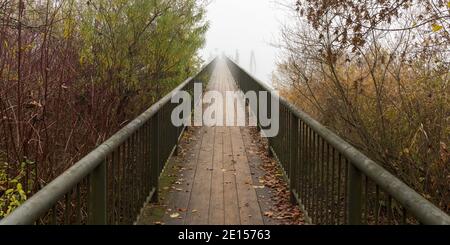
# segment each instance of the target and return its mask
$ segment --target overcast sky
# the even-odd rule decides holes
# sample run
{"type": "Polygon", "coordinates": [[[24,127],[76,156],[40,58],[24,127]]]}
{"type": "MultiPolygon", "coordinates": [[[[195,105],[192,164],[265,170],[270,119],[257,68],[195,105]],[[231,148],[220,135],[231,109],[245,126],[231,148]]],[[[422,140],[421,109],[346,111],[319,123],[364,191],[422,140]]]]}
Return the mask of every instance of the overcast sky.
{"type": "Polygon", "coordinates": [[[271,75],[275,67],[278,50],[270,44],[276,43],[279,37],[281,24],[286,21],[286,12],[273,0],[213,0],[208,7],[208,11],[207,18],[210,23],[210,28],[207,34],[205,46],[201,53],[204,59],[208,60],[211,55],[219,55],[224,53],[234,59],[237,49],[239,53],[239,64],[248,71],[250,71],[250,59],[251,51],[254,50],[256,61],[256,71],[254,75],[258,78],[266,82],[270,83],[271,75]]]}

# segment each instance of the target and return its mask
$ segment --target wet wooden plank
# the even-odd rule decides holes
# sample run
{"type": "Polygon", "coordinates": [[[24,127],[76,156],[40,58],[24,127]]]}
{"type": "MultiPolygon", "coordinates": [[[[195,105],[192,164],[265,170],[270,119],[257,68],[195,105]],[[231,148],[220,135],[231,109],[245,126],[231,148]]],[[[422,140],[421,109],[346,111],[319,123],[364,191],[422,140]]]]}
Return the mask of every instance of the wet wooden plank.
{"type": "Polygon", "coordinates": [[[192,128],[189,130],[193,130],[192,140],[188,146],[187,144],[188,149],[182,149],[187,152],[184,161],[180,161],[175,165],[182,167],[181,171],[177,174],[177,180],[180,184],[175,184],[173,187],[176,189],[172,189],[170,194],[165,202],[167,205],[166,210],[168,210],[164,218],[166,225],[182,225],[186,223],[186,212],[182,212],[182,210],[186,210],[189,205],[190,198],[194,179],[200,152],[201,144],[203,140],[204,130],[197,128],[192,128]],[[181,217],[177,218],[170,218],[170,214],[179,213],[181,217]]]}
{"type": "Polygon", "coordinates": [[[216,129],[214,147],[213,168],[212,172],[211,189],[211,195],[209,215],[209,225],[224,225],[225,220],[224,205],[224,181],[223,148],[223,141],[224,127],[217,127],[216,129]]]}
{"type": "Polygon", "coordinates": [[[233,154],[231,135],[231,130],[227,127],[225,130],[223,137],[223,149],[224,175],[224,205],[225,221],[225,225],[240,225],[240,220],[239,209],[237,192],[236,183],[236,173],[233,154]]]}
{"type": "Polygon", "coordinates": [[[241,132],[239,127],[232,127],[231,130],[232,145],[233,151],[233,156],[236,163],[235,167],[237,171],[236,172],[236,181],[239,204],[240,218],[242,225],[263,225],[263,220],[258,200],[254,186],[259,184],[253,182],[249,165],[245,150],[241,132]]]}
{"type": "Polygon", "coordinates": [[[214,144],[215,128],[211,127],[203,127],[204,133],[203,140],[200,151],[197,164],[196,172],[193,185],[185,224],[192,225],[208,225],[210,199],[211,192],[212,164],[213,160],[214,144]]]}

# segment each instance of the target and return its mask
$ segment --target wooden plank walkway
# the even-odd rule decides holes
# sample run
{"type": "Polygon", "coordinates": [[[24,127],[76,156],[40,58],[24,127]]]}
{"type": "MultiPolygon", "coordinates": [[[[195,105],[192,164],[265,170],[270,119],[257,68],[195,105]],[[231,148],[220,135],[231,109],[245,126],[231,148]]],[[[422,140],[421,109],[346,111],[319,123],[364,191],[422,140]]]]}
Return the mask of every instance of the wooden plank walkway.
{"type": "MultiPolygon", "coordinates": [[[[261,185],[258,181],[263,175],[259,167],[261,160],[256,153],[248,150],[252,141],[248,127],[234,127],[193,127],[189,129],[191,139],[182,151],[184,155],[178,158],[176,170],[169,175],[174,179],[175,187],[171,187],[162,205],[164,209],[164,216],[161,222],[170,225],[252,225],[277,224],[263,215],[272,207],[269,190],[262,190],[261,185]]],[[[225,64],[218,64],[207,90],[217,91],[223,94],[227,91],[233,91],[237,89],[231,74],[225,64]]],[[[236,108],[224,108],[224,120],[233,113],[236,117],[236,108]]],[[[138,223],[145,224],[155,221],[145,217],[138,223]]],[[[151,216],[151,211],[144,211],[144,216],[151,216]]]]}

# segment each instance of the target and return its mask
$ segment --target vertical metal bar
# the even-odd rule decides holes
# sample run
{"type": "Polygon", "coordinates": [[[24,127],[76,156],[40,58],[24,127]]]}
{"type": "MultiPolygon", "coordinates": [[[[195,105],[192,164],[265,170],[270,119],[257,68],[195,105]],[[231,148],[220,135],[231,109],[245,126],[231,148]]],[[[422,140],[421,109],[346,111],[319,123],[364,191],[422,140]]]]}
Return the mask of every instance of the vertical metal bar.
{"type": "Polygon", "coordinates": [[[159,169],[159,119],[158,114],[160,113],[157,113],[154,117],[152,121],[152,141],[151,148],[152,156],[151,177],[151,182],[152,186],[155,190],[151,200],[153,202],[158,202],[158,191],[159,185],[158,187],[159,169]]]}
{"type": "Polygon", "coordinates": [[[351,164],[349,164],[348,171],[348,190],[347,194],[348,198],[348,208],[347,212],[348,216],[347,220],[350,225],[357,225],[361,224],[362,208],[362,175],[360,171],[355,167],[351,164]]]}
{"type": "Polygon", "coordinates": [[[125,193],[126,193],[125,175],[126,169],[125,171],[126,163],[126,157],[127,141],[125,141],[120,147],[120,167],[118,175],[119,177],[118,185],[119,191],[118,200],[119,198],[119,205],[118,209],[119,213],[119,224],[124,224],[125,222],[125,202],[126,197],[125,193]]]}
{"type": "Polygon", "coordinates": [[[402,207],[402,224],[405,225],[407,224],[407,209],[404,207],[402,207]]]}
{"type": "MultiPolygon", "coordinates": [[[[268,93],[267,110],[267,112],[270,118],[272,117],[271,111],[272,107],[272,97],[271,93],[268,93]]],[[[273,142],[275,138],[273,137],[274,138],[269,137],[268,140],[268,152],[270,157],[273,157],[273,153],[271,149],[272,148],[274,147],[274,142],[273,142]]],[[[260,118],[258,117],[257,119],[259,123],[260,118]]],[[[259,103],[260,103],[259,99],[258,102],[259,103]]],[[[259,105],[258,103],[258,107],[259,109],[259,105]]]]}
{"type": "Polygon", "coordinates": [[[137,170],[138,178],[137,182],[138,192],[138,200],[137,212],[139,212],[139,208],[144,205],[145,199],[143,193],[144,195],[144,187],[143,183],[144,177],[143,177],[145,172],[144,169],[144,150],[145,152],[144,146],[145,126],[144,126],[138,131],[139,135],[139,159],[138,163],[139,169],[137,170]]]}
{"type": "Polygon", "coordinates": [[[375,215],[375,224],[378,225],[379,221],[379,215],[381,207],[380,203],[380,199],[379,195],[380,197],[379,187],[380,186],[376,185],[376,203],[375,208],[376,206],[375,215]]]}
{"type": "Polygon", "coordinates": [[[64,218],[64,224],[70,224],[70,216],[71,208],[70,210],[71,200],[72,193],[70,190],[65,196],[65,201],[64,218]]]}
{"type": "Polygon", "coordinates": [[[112,181],[112,203],[111,210],[112,220],[111,224],[119,224],[117,223],[118,217],[117,217],[118,197],[118,189],[117,187],[118,183],[119,163],[119,157],[120,147],[113,152],[113,157],[111,166],[112,170],[112,177],[111,175],[112,181]]]}
{"type": "Polygon", "coordinates": [[[318,182],[317,177],[317,167],[318,163],[317,156],[318,151],[317,146],[317,135],[314,130],[313,132],[312,130],[312,163],[311,167],[312,167],[311,171],[312,177],[312,189],[311,187],[312,195],[312,207],[313,211],[312,214],[313,222],[317,224],[317,217],[320,210],[318,210],[317,203],[317,188],[318,182]]]}
{"type": "Polygon", "coordinates": [[[348,160],[346,158],[343,171],[344,169],[343,189],[344,193],[343,196],[344,200],[343,205],[343,224],[348,224],[347,214],[348,206],[348,180],[349,164],[350,164],[348,160]]]}
{"type": "Polygon", "coordinates": [[[321,208],[323,214],[322,215],[322,220],[323,224],[328,224],[328,201],[327,203],[328,193],[327,191],[328,187],[328,168],[329,154],[330,156],[329,150],[330,148],[328,142],[325,143],[323,147],[322,152],[323,155],[322,160],[322,177],[321,182],[322,180],[322,187],[321,191],[322,195],[322,200],[323,204],[321,208]]]}
{"type": "Polygon", "coordinates": [[[89,197],[89,224],[96,225],[107,225],[107,218],[106,213],[107,215],[106,198],[106,170],[107,172],[106,162],[102,162],[90,175],[90,189],[91,189],[89,197]]]}
{"type": "Polygon", "coordinates": [[[300,158],[299,164],[300,162],[299,169],[299,188],[298,195],[302,205],[304,205],[305,204],[304,199],[304,191],[303,193],[304,187],[304,177],[305,179],[304,172],[305,159],[304,156],[304,136],[305,138],[304,131],[304,126],[302,121],[300,119],[300,137],[299,141],[300,145],[299,150],[300,150],[299,154],[300,158]]]}
{"type": "Polygon", "coordinates": [[[291,158],[290,169],[291,175],[290,179],[291,197],[291,201],[293,204],[297,204],[297,201],[294,194],[298,194],[298,184],[297,186],[298,176],[297,171],[299,159],[298,156],[298,118],[294,115],[291,114],[291,129],[290,144],[291,158]]]}
{"type": "Polygon", "coordinates": [[[130,185],[129,180],[130,178],[128,173],[130,168],[131,151],[132,143],[131,145],[131,140],[129,137],[126,141],[125,156],[124,167],[124,171],[122,174],[123,178],[123,182],[122,184],[124,187],[123,197],[122,197],[124,201],[123,206],[123,222],[126,224],[130,223],[129,222],[129,213],[130,193],[130,185]]]}
{"type": "Polygon", "coordinates": [[[53,206],[52,211],[52,218],[51,223],[52,225],[56,225],[57,223],[57,207],[58,203],[57,203],[53,206]]]}
{"type": "Polygon", "coordinates": [[[388,224],[394,224],[394,220],[392,210],[392,197],[388,194],[386,192],[387,196],[387,218],[388,224]]]}
{"type": "Polygon", "coordinates": [[[308,190],[307,188],[308,196],[308,206],[310,214],[310,218],[313,219],[313,212],[312,207],[313,209],[312,202],[312,180],[313,182],[312,173],[312,166],[313,162],[312,157],[313,148],[312,141],[312,132],[311,128],[308,127],[308,190]]]}
{"type": "MultiPolygon", "coordinates": [[[[321,154],[320,161],[319,177],[320,187],[319,194],[320,200],[320,204],[319,209],[322,210],[324,209],[325,205],[325,195],[323,185],[324,185],[325,175],[325,166],[324,168],[325,162],[325,140],[322,138],[320,138],[320,150],[321,154]]],[[[323,223],[323,212],[320,212],[319,218],[319,222],[322,223],[323,223]]]]}
{"type": "Polygon", "coordinates": [[[365,187],[364,190],[364,217],[363,222],[364,224],[368,224],[369,222],[369,217],[368,219],[369,211],[369,201],[370,203],[369,196],[369,190],[370,192],[369,185],[369,180],[368,176],[365,176],[364,179],[365,180],[364,183],[365,184],[364,187],[365,187]]]}
{"type": "Polygon", "coordinates": [[[137,199],[136,177],[136,172],[138,156],[138,140],[137,135],[138,137],[138,131],[137,131],[131,136],[132,148],[132,157],[131,161],[130,178],[130,184],[131,188],[130,193],[131,197],[130,198],[130,206],[129,223],[133,223],[134,221],[135,211],[137,199]]]}
{"type": "Polygon", "coordinates": [[[331,167],[332,171],[331,180],[331,184],[330,207],[331,211],[330,218],[330,224],[336,224],[334,219],[336,211],[335,194],[335,186],[336,182],[335,177],[335,169],[336,151],[334,147],[333,146],[332,153],[332,162],[331,167]]]}
{"type": "Polygon", "coordinates": [[[342,156],[340,152],[338,155],[338,172],[337,191],[337,206],[336,219],[335,217],[336,222],[335,223],[339,225],[340,224],[341,210],[342,205],[341,192],[342,166],[342,156]]]}
{"type": "Polygon", "coordinates": [[[77,211],[76,218],[76,223],[79,225],[81,225],[81,212],[82,208],[81,203],[81,196],[80,183],[78,183],[76,187],[76,207],[77,211]]]}
{"type": "Polygon", "coordinates": [[[329,170],[330,162],[331,148],[329,144],[327,144],[326,159],[324,165],[325,163],[325,177],[324,181],[325,189],[325,205],[324,209],[325,215],[325,221],[328,225],[330,222],[330,196],[330,168],[329,170]]]}
{"type": "Polygon", "coordinates": [[[309,211],[308,212],[308,215],[310,215],[309,212],[310,211],[309,206],[309,200],[310,180],[309,172],[310,156],[309,158],[310,154],[309,133],[309,129],[305,123],[305,140],[304,138],[305,146],[305,165],[304,169],[305,175],[305,181],[304,196],[305,202],[304,200],[305,206],[305,210],[309,211]]]}
{"type": "Polygon", "coordinates": [[[152,138],[151,129],[151,125],[148,121],[146,128],[147,131],[146,136],[147,134],[146,141],[146,173],[145,178],[146,194],[147,196],[150,195],[151,189],[152,189],[151,182],[151,136],[152,138]]]}

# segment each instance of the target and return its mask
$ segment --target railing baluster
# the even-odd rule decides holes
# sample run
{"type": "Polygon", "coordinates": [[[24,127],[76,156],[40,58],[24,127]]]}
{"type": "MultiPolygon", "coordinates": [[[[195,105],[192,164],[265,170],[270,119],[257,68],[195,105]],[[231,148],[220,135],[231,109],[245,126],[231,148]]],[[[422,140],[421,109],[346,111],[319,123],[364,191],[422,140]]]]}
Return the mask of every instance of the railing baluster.
{"type": "Polygon", "coordinates": [[[347,209],[348,216],[348,223],[351,225],[357,225],[361,224],[362,208],[362,176],[360,171],[350,163],[348,169],[348,193],[347,191],[348,198],[348,206],[347,204],[348,210],[347,209]]]}
{"type": "Polygon", "coordinates": [[[332,150],[332,162],[331,167],[332,171],[331,182],[331,187],[330,206],[331,212],[329,222],[330,220],[330,224],[336,224],[335,219],[336,206],[335,197],[335,191],[336,181],[335,177],[336,173],[335,171],[336,163],[335,165],[336,156],[336,152],[334,147],[332,150]]]}
{"type": "Polygon", "coordinates": [[[291,127],[290,148],[291,155],[290,168],[290,179],[291,197],[291,201],[293,204],[297,204],[297,201],[295,195],[298,195],[298,177],[297,172],[299,159],[298,158],[298,118],[295,116],[291,114],[291,123],[290,121],[291,127]]]}
{"type": "Polygon", "coordinates": [[[152,150],[151,173],[151,185],[154,189],[155,190],[152,197],[152,202],[158,202],[158,191],[159,185],[158,187],[159,169],[159,120],[158,115],[155,115],[155,118],[153,118],[152,123],[152,142],[151,146],[152,150]]]}
{"type": "Polygon", "coordinates": [[[107,223],[107,219],[106,214],[107,214],[106,195],[106,172],[107,168],[106,166],[106,162],[103,162],[96,167],[90,176],[90,183],[89,204],[89,224],[100,225],[104,225],[107,223]]]}
{"type": "Polygon", "coordinates": [[[80,184],[79,182],[76,186],[76,207],[77,211],[76,218],[76,224],[81,225],[82,216],[82,212],[81,195],[81,191],[80,184]]]}
{"type": "Polygon", "coordinates": [[[65,195],[65,199],[64,220],[64,224],[70,224],[70,216],[71,208],[70,210],[71,200],[71,191],[70,191],[65,195]]]}

